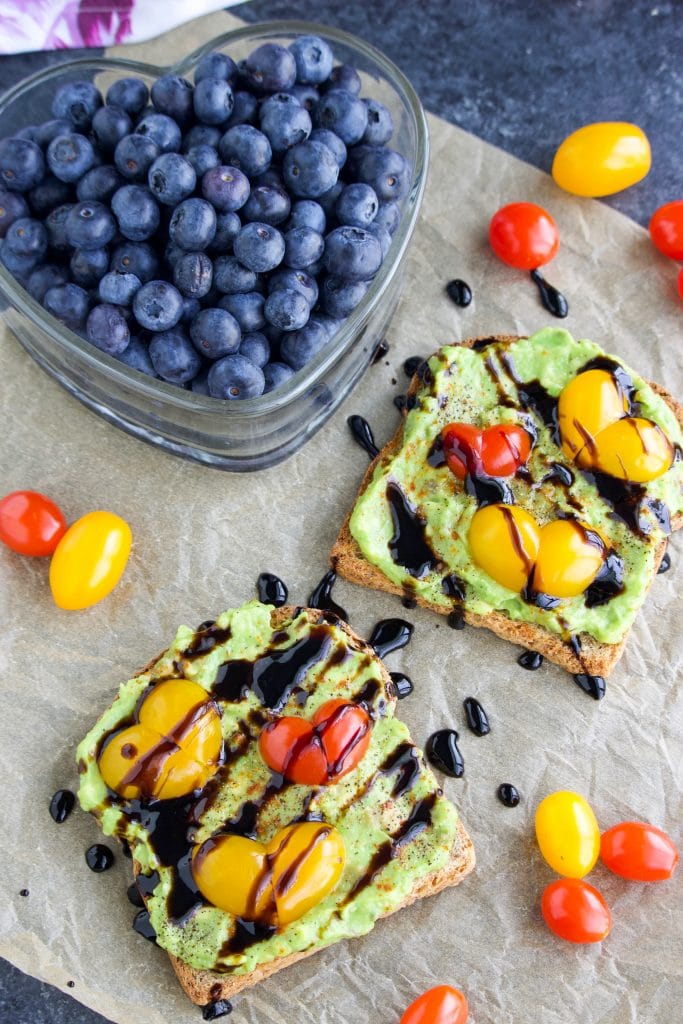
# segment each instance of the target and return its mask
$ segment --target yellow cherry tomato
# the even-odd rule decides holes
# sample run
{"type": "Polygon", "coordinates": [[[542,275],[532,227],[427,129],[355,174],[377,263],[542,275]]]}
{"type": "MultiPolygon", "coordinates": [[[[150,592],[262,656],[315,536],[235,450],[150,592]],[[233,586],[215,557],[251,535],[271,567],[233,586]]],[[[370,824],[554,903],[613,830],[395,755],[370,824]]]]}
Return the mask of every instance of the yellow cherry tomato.
{"type": "Polygon", "coordinates": [[[610,195],[629,187],[644,178],[650,170],[651,162],[650,144],[644,132],[636,125],[625,122],[598,122],[581,127],[566,138],[557,149],[552,166],[552,175],[556,183],[563,189],[576,195],[595,197],[610,195]]]}
{"type": "Polygon", "coordinates": [[[536,591],[559,598],[567,598],[579,595],[590,585],[602,566],[605,558],[606,550],[604,543],[596,532],[585,529],[575,521],[558,519],[546,524],[541,531],[540,544],[533,577],[533,586],[536,591]]]}
{"type": "Polygon", "coordinates": [[[192,872],[199,890],[209,903],[237,917],[270,924],[274,914],[274,905],[271,881],[263,844],[239,835],[220,835],[208,840],[195,850],[192,859],[192,872]]]}
{"type": "Polygon", "coordinates": [[[578,374],[565,387],[558,398],[558,418],[563,450],[567,457],[574,460],[579,452],[592,450],[596,436],[610,424],[624,416],[628,409],[626,399],[619,391],[612,375],[604,370],[595,369],[578,374]]]}
{"type": "Polygon", "coordinates": [[[70,527],[60,541],[52,557],[49,573],[50,584],[54,601],[60,608],[71,610],[87,608],[97,603],[110,593],[119,581],[127,564],[132,542],[131,530],[127,523],[114,513],[103,511],[93,511],[83,516],[70,527]]]}
{"type": "Polygon", "coordinates": [[[335,888],[341,876],[345,862],[345,848],[340,832],[323,822],[309,822],[284,828],[268,845],[268,854],[273,860],[273,883],[279,925],[284,926],[297,919],[318,903],[335,888]]]}
{"type": "Polygon", "coordinates": [[[613,423],[600,432],[596,440],[596,451],[591,463],[596,468],[616,478],[637,483],[644,483],[655,479],[663,474],[671,467],[674,457],[674,448],[659,426],[652,421],[638,417],[625,417],[613,423]]]}
{"type": "Polygon", "coordinates": [[[474,560],[486,573],[503,586],[520,593],[527,583],[537,556],[539,547],[540,530],[532,515],[520,507],[500,504],[494,504],[479,509],[472,518],[468,538],[471,553],[474,560]]]}
{"type": "Polygon", "coordinates": [[[583,797],[572,791],[558,791],[546,797],[537,808],[535,819],[536,838],[542,855],[551,868],[564,877],[581,878],[590,872],[597,860],[600,849],[600,834],[598,824],[591,807],[583,797]]]}

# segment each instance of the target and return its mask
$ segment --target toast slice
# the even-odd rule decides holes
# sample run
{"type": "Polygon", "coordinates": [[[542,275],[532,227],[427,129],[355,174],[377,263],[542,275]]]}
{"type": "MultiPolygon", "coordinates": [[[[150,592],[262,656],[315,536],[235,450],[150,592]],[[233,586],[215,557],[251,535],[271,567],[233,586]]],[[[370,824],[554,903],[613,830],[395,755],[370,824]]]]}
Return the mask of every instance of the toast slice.
{"type": "MultiPolygon", "coordinates": [[[[503,611],[492,610],[485,614],[476,613],[464,606],[462,616],[467,624],[479,628],[487,628],[504,639],[540,654],[573,674],[585,674],[607,678],[623,652],[628,632],[616,643],[601,642],[585,631],[569,638],[536,623],[513,618],[503,611]]],[[[404,445],[404,426],[409,412],[403,409],[401,422],[393,437],[372,461],[362,480],[355,503],[347,515],[330,555],[330,564],[339,575],[355,583],[404,597],[407,591],[393,581],[376,565],[366,557],[350,529],[350,523],[356,503],[364,495],[378,468],[389,467],[404,445]]],[[[659,384],[649,384],[651,388],[666,404],[673,413],[679,425],[683,430],[683,407],[659,384]]],[[[504,347],[523,339],[519,336],[501,335],[491,338],[470,339],[457,347],[470,348],[496,343],[504,347]]],[[[452,608],[426,599],[412,590],[409,595],[417,604],[443,615],[449,615],[452,608]]],[[[666,550],[667,540],[662,536],[658,541],[646,589],[650,586],[666,550]]],[[[417,396],[423,386],[418,371],[411,380],[407,399],[417,396]]],[[[671,531],[683,527],[683,513],[678,512],[671,516],[671,531]]]]}
{"type": "MultiPolygon", "coordinates": [[[[313,940],[263,957],[248,970],[238,957],[226,957],[211,968],[194,966],[169,942],[163,943],[183,989],[194,1002],[204,1006],[227,998],[347,935],[340,923],[348,906],[352,920],[368,888],[375,910],[361,926],[349,925],[348,937],[369,931],[376,920],[458,882],[474,868],[474,849],[467,833],[402,724],[393,715],[397,699],[391,677],[374,650],[345,623],[323,611],[290,607],[273,608],[253,602],[194,632],[181,627],[174,644],[121,689],[126,707],[112,705],[79,747],[79,765],[84,778],[79,795],[82,805],[97,816],[104,830],[126,840],[132,847],[134,875],[144,902],[156,925],[160,919],[156,865],[138,823],[146,814],[100,784],[98,760],[110,737],[137,720],[144,693],[169,678],[194,678],[204,686],[231,662],[230,635],[241,633],[235,617],[256,606],[262,636],[270,636],[276,651],[287,650],[317,630],[328,630],[333,642],[319,662],[308,664],[278,714],[292,714],[297,706],[309,717],[305,702],[322,700],[321,689],[328,679],[338,694],[362,703],[374,720],[369,748],[355,769],[332,785],[309,789],[297,784],[289,787],[302,797],[305,812],[334,826],[355,845],[354,820],[367,827],[369,864],[350,854],[343,877],[316,925],[313,940]],[[427,804],[433,810],[424,817],[411,817],[412,810],[427,804]],[[107,817],[118,799],[121,813],[116,822],[107,817]],[[391,858],[375,858],[391,840],[391,858]],[[213,647],[207,641],[216,629],[221,638],[213,647]],[[417,820],[420,826],[414,831],[404,827],[417,820]],[[400,767],[410,758],[408,776],[400,767]],[[345,657],[332,658],[343,647],[345,657]],[[404,751],[402,763],[395,755],[404,751]]],[[[280,779],[261,801],[262,786],[273,778],[254,752],[255,731],[244,745],[244,730],[235,745],[230,737],[229,717],[237,711],[234,703],[223,707],[226,775],[219,772],[193,800],[201,802],[208,793],[216,811],[197,814],[204,832],[197,843],[231,828],[247,805],[260,808],[248,831],[264,842],[288,822],[301,820],[289,806],[278,807],[280,779]],[[246,763],[240,775],[240,760],[246,763]]],[[[255,699],[251,692],[246,699],[244,721],[253,721],[255,699]]],[[[172,894],[164,896],[169,907],[174,900],[172,894]]],[[[203,912],[218,913],[215,907],[204,908],[203,912]]],[[[149,835],[154,848],[154,825],[149,835]]]]}

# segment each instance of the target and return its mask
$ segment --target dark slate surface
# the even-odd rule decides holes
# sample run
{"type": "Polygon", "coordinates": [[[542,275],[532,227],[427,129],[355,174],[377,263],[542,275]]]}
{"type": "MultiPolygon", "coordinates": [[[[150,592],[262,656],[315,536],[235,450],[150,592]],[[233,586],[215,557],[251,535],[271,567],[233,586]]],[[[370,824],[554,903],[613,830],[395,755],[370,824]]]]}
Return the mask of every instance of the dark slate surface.
{"type": "MultiPolygon", "coordinates": [[[[680,58],[683,51],[683,3],[636,0],[556,0],[552,3],[523,0],[474,0],[469,3],[423,0],[417,4],[390,0],[257,0],[232,10],[247,21],[286,17],[326,22],[354,32],[381,48],[412,80],[428,109],[547,171],[555,149],[564,136],[581,124],[597,120],[633,120],[647,132],[653,147],[653,168],[645,182],[606,202],[645,225],[656,206],[681,196],[683,93],[680,58]]],[[[66,994],[34,981],[0,960],[0,1021],[7,1024],[98,1024],[105,1019],[83,1008],[66,994]]],[[[0,58],[0,90],[4,90],[26,74],[75,54],[57,53],[0,58]]]]}

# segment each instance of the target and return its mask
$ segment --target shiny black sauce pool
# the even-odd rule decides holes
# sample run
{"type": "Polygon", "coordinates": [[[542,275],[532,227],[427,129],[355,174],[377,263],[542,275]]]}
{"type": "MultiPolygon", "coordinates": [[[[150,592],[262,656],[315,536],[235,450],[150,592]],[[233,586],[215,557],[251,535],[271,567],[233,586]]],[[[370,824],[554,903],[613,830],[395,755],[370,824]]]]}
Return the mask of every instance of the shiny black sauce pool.
{"type": "Polygon", "coordinates": [[[541,667],[544,661],[544,657],[538,652],[531,650],[527,650],[522,652],[517,659],[517,663],[523,668],[529,671],[536,671],[541,667]]]}
{"type": "Polygon", "coordinates": [[[330,612],[335,615],[340,619],[348,622],[348,617],[347,612],[332,599],[332,590],[337,579],[336,571],[330,569],[325,574],[308,597],[308,607],[324,611],[330,612]]]}
{"type": "Polygon", "coordinates": [[[404,647],[410,642],[414,629],[412,625],[404,620],[396,618],[392,618],[379,621],[374,627],[368,641],[369,645],[373,647],[378,656],[383,659],[387,654],[404,647]]]}
{"type": "Polygon", "coordinates": [[[231,1003],[227,1000],[218,1000],[202,1007],[202,1018],[206,1021],[212,1021],[232,1013],[233,1007],[231,1003]]]}
{"type": "Polygon", "coordinates": [[[490,733],[490,724],[485,710],[479,701],[473,697],[468,697],[463,701],[468,727],[477,736],[482,737],[490,733]]]}
{"type": "Polygon", "coordinates": [[[666,573],[670,569],[671,565],[671,559],[670,555],[667,551],[662,558],[657,573],[662,574],[666,573]]]}
{"type": "Polygon", "coordinates": [[[516,807],[520,802],[520,794],[514,785],[510,783],[502,783],[497,789],[497,797],[503,805],[509,808],[516,807]]]}
{"type": "Polygon", "coordinates": [[[263,572],[258,577],[256,586],[259,601],[278,607],[285,605],[288,597],[288,589],[282,580],[277,576],[271,573],[263,572]]]}
{"type": "Polygon", "coordinates": [[[447,283],[445,290],[450,300],[458,307],[465,308],[471,304],[473,296],[470,286],[463,279],[453,279],[447,283]]]}
{"type": "Polygon", "coordinates": [[[376,445],[371,427],[365,418],[359,415],[355,414],[347,417],[347,423],[354,441],[373,459],[379,454],[379,449],[376,445]]]}
{"type": "Polygon", "coordinates": [[[135,917],[132,924],[133,930],[149,941],[156,942],[156,932],[151,923],[148,910],[143,909],[138,912],[135,917]]]}
{"type": "Polygon", "coordinates": [[[546,280],[538,269],[530,271],[531,278],[537,286],[539,291],[542,303],[545,309],[557,318],[564,318],[568,315],[569,309],[568,303],[566,297],[546,280]]]}
{"type": "Polygon", "coordinates": [[[431,764],[443,773],[455,778],[461,778],[464,773],[464,760],[457,744],[458,738],[458,732],[452,729],[444,729],[434,732],[428,739],[425,750],[426,755],[431,764]]]}
{"type": "Polygon", "coordinates": [[[108,847],[102,844],[95,844],[86,850],[85,857],[86,862],[91,871],[98,873],[108,870],[114,864],[114,854],[108,847]]]}
{"type": "Polygon", "coordinates": [[[389,674],[398,700],[404,699],[412,693],[414,688],[414,684],[410,678],[401,672],[393,672],[389,674]]]}
{"type": "Polygon", "coordinates": [[[128,901],[136,908],[144,908],[145,904],[137,884],[134,882],[128,886],[126,893],[128,901]]]}
{"type": "Polygon", "coordinates": [[[574,680],[581,689],[595,700],[600,700],[604,698],[606,691],[606,683],[604,677],[585,673],[579,673],[573,675],[574,680]]]}
{"type": "Polygon", "coordinates": [[[60,789],[54,793],[50,801],[49,808],[50,815],[55,822],[59,824],[63,823],[68,817],[72,811],[75,805],[75,796],[73,792],[67,789],[60,789]]]}
{"type": "Polygon", "coordinates": [[[412,505],[403,491],[395,481],[389,480],[386,489],[386,495],[390,510],[394,532],[388,543],[389,551],[393,561],[402,567],[414,578],[422,579],[438,565],[438,559],[428,542],[425,533],[426,521],[417,508],[412,505]]]}

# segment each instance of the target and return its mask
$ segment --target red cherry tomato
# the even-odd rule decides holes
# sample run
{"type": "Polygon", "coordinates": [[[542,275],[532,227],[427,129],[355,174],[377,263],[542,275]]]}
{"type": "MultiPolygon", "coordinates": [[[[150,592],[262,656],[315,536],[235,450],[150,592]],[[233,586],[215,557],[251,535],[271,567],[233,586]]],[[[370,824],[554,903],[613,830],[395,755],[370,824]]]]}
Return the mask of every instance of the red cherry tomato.
{"type": "Polygon", "coordinates": [[[649,223],[649,230],[653,244],[665,255],[675,260],[683,260],[683,199],[674,201],[664,205],[655,211],[649,223]]]}
{"type": "Polygon", "coordinates": [[[19,554],[34,556],[46,556],[52,554],[66,530],[66,521],[60,509],[49,499],[40,493],[26,490],[12,492],[0,500],[0,541],[19,554]]]}
{"type": "Polygon", "coordinates": [[[489,241],[496,255],[505,263],[518,269],[533,270],[549,262],[557,253],[559,246],[559,233],[555,221],[544,209],[534,204],[522,202],[510,204],[498,210],[492,218],[489,227],[489,241]]]}
{"type": "Polygon", "coordinates": [[[468,1016],[468,1005],[467,1000],[463,993],[451,986],[441,985],[428,990],[416,999],[407,1009],[401,1018],[400,1024],[466,1024],[468,1016]]]}
{"type": "Polygon", "coordinates": [[[483,431],[471,425],[457,422],[447,425],[442,432],[443,451],[447,464],[453,473],[460,479],[464,479],[468,473],[474,476],[483,474],[482,450],[483,438],[483,431]]]}
{"type": "Polygon", "coordinates": [[[679,296],[683,301],[683,267],[678,275],[677,282],[677,288],[679,296]]]}
{"type": "Polygon", "coordinates": [[[582,944],[599,942],[610,933],[612,921],[610,912],[601,894],[594,888],[579,878],[562,878],[548,885],[543,894],[541,902],[541,911],[548,928],[561,938],[573,943],[582,944]]]}
{"type": "Polygon", "coordinates": [[[512,475],[528,458],[531,447],[531,438],[525,429],[513,424],[494,425],[483,430],[464,423],[451,423],[442,432],[443,451],[449,468],[460,479],[464,479],[466,475],[504,477],[512,475]]]}
{"type": "Polygon", "coordinates": [[[613,872],[627,879],[646,882],[663,880],[671,877],[680,859],[680,854],[674,843],[663,831],[652,825],[636,822],[624,822],[613,827],[602,835],[600,854],[603,863],[613,872]]]}

